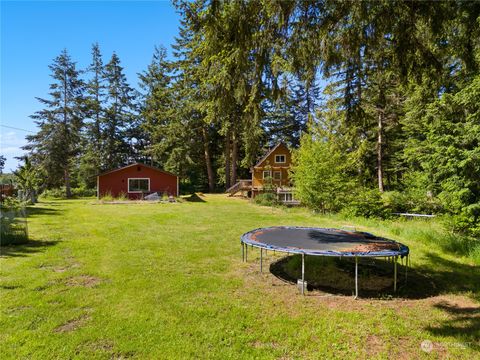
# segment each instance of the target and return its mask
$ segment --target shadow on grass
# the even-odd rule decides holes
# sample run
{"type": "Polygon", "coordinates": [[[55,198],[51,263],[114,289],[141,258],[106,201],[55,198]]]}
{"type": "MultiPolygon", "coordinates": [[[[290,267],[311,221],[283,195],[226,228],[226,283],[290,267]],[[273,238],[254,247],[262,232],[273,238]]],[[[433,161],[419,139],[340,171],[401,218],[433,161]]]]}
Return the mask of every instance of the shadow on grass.
{"type": "Polygon", "coordinates": [[[207,201],[203,199],[202,199],[200,195],[196,193],[194,193],[189,196],[187,196],[183,197],[184,200],[188,202],[199,202],[204,203],[207,201]]]}
{"type": "Polygon", "coordinates": [[[468,347],[476,350],[480,350],[480,307],[461,307],[445,302],[433,305],[434,307],[443,311],[448,315],[448,319],[435,326],[430,326],[425,329],[436,336],[449,337],[454,337],[458,339],[458,343],[454,344],[459,347],[468,347]]]}
{"type": "Polygon", "coordinates": [[[43,252],[48,247],[56,245],[60,241],[46,241],[34,240],[30,240],[23,244],[19,244],[2,246],[0,250],[0,257],[4,258],[11,257],[25,257],[37,253],[43,252]]]}
{"type": "MultiPolygon", "coordinates": [[[[476,267],[447,260],[432,254],[428,254],[428,266],[409,268],[399,262],[397,264],[397,293],[393,289],[394,268],[393,263],[382,259],[359,259],[359,297],[381,299],[395,297],[410,299],[423,299],[445,293],[473,293],[476,298],[480,298],[480,270],[476,267]]],[[[305,277],[309,290],[317,290],[333,294],[344,295],[353,295],[354,290],[355,268],[354,260],[349,258],[336,258],[307,256],[305,263],[305,277]]],[[[280,259],[270,265],[270,272],[279,279],[292,284],[296,284],[297,279],[301,278],[301,257],[297,255],[292,255],[280,259]]]]}
{"type": "Polygon", "coordinates": [[[60,211],[58,210],[49,208],[34,206],[29,206],[27,209],[27,216],[31,216],[48,215],[54,215],[58,213],[60,211]]]}
{"type": "Polygon", "coordinates": [[[480,302],[480,267],[450,260],[433,253],[427,253],[425,256],[427,261],[427,265],[423,265],[416,268],[419,273],[427,275],[436,285],[441,293],[463,293],[472,292],[476,300],[480,302]]]}

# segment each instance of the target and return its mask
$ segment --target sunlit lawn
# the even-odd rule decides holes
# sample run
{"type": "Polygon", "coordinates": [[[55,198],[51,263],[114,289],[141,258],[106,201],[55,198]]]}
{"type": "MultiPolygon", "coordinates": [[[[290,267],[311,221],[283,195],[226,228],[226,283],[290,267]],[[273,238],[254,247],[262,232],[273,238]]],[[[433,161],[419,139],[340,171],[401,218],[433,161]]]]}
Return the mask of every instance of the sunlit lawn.
{"type": "MultiPolygon", "coordinates": [[[[108,205],[95,204],[95,200],[44,201],[31,208],[29,223],[31,242],[26,245],[3,248],[1,262],[1,309],[0,338],[1,358],[65,359],[70,358],[296,358],[434,358],[443,357],[473,359],[480,354],[480,269],[466,256],[448,251],[439,240],[443,235],[439,224],[429,221],[347,221],[339,218],[315,215],[303,209],[270,209],[220,195],[206,195],[200,201],[171,204],[142,204],[108,205]],[[410,247],[412,258],[411,290],[403,283],[397,298],[386,291],[380,296],[355,300],[349,295],[329,294],[317,290],[301,296],[294,285],[282,281],[267,270],[260,274],[257,251],[249,251],[249,263],[242,263],[239,239],[242,233],[257,227],[286,224],[337,227],[349,225],[403,242],[410,247]],[[434,342],[431,354],[422,351],[420,344],[425,340],[434,342]]],[[[310,259],[310,273],[322,274],[322,270],[310,259]]],[[[269,252],[268,262],[275,259],[269,252]]]]}

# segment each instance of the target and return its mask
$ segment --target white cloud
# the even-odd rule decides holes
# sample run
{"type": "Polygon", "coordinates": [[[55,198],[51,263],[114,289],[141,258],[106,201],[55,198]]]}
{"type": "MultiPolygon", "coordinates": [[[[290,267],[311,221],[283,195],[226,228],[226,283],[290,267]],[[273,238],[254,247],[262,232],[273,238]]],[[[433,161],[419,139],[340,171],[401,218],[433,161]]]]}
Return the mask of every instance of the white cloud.
{"type": "Polygon", "coordinates": [[[24,154],[24,150],[21,149],[22,146],[26,145],[27,141],[23,136],[14,131],[9,130],[5,132],[2,128],[0,131],[0,154],[4,155],[7,159],[4,170],[4,172],[9,172],[17,168],[19,161],[14,157],[18,157],[24,154]]]}

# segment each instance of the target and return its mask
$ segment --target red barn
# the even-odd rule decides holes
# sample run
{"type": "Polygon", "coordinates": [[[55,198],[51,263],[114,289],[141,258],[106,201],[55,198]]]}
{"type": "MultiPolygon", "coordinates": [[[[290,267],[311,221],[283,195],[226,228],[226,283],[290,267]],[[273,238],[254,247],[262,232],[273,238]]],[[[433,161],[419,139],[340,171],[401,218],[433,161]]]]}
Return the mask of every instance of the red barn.
{"type": "Polygon", "coordinates": [[[179,192],[179,181],[177,176],[168,172],[154,167],[139,163],[136,163],[100,174],[97,178],[97,195],[99,198],[108,194],[117,197],[124,193],[130,199],[140,199],[149,194],[157,192],[161,195],[165,194],[174,196],[178,196],[179,192]]]}

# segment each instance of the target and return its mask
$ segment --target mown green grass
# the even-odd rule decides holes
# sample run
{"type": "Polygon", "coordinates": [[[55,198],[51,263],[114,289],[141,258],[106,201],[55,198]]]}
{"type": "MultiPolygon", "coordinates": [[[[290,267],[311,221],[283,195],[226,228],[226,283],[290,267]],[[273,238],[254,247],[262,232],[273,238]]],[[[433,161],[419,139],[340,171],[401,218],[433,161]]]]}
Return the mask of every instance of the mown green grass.
{"type": "MultiPolygon", "coordinates": [[[[220,195],[207,195],[194,202],[171,204],[145,204],[105,205],[95,204],[94,200],[43,201],[30,209],[29,231],[32,241],[25,245],[2,248],[1,285],[0,354],[2,358],[62,359],[73,358],[216,358],[220,359],[257,358],[429,358],[445,357],[471,359],[478,356],[480,347],[480,269],[472,258],[458,250],[445,247],[445,235],[438,223],[429,221],[403,221],[345,220],[338,217],[314,215],[303,209],[270,209],[220,195]],[[434,286],[434,293],[414,298],[366,298],[355,300],[350,296],[329,295],[316,291],[302,297],[293,285],[280,281],[269,272],[259,273],[257,251],[249,251],[249,263],[242,263],[239,239],[242,233],[257,227],[286,224],[332,227],[349,225],[403,242],[411,248],[413,270],[434,286]],[[420,349],[420,343],[427,339],[433,341],[434,349],[429,355],[420,349]]],[[[269,252],[268,262],[275,260],[269,252]]]]}

